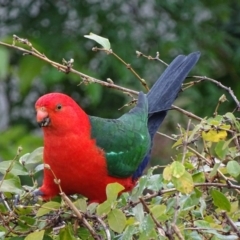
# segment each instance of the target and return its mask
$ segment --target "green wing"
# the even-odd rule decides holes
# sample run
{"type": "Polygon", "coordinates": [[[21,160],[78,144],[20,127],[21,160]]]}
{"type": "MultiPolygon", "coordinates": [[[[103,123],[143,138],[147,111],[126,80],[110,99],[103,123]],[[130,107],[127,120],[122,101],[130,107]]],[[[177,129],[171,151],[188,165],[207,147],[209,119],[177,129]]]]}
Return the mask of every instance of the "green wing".
{"type": "Polygon", "coordinates": [[[91,116],[90,119],[92,127],[92,138],[96,140],[97,145],[104,150],[107,162],[107,166],[109,175],[123,178],[131,176],[136,170],[149,150],[150,146],[150,139],[147,126],[148,111],[147,102],[145,95],[141,94],[138,105],[128,113],[124,114],[123,116],[118,119],[105,119],[91,116]]]}

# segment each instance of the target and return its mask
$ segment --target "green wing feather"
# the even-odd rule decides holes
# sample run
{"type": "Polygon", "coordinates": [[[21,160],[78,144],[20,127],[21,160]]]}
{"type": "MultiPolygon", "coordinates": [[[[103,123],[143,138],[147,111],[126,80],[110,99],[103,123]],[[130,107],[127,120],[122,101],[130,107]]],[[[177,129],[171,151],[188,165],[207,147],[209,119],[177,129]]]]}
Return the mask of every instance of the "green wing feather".
{"type": "Polygon", "coordinates": [[[105,119],[91,116],[90,119],[92,127],[91,131],[92,135],[92,138],[96,140],[97,145],[104,150],[107,162],[107,166],[109,175],[116,177],[124,178],[130,176],[134,173],[148,151],[150,147],[150,139],[147,126],[148,110],[148,105],[146,96],[142,93],[140,93],[138,103],[135,108],[118,119],[105,119]]]}

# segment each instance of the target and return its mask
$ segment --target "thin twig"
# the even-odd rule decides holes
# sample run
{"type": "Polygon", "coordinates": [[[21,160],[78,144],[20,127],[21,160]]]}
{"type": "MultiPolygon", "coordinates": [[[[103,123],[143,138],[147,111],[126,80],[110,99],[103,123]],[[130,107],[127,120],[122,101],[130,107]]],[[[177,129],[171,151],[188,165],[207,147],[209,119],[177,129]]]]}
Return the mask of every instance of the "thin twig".
{"type": "Polygon", "coordinates": [[[172,224],[171,226],[174,231],[179,239],[182,240],[184,240],[184,238],[181,233],[179,229],[176,224],[172,224]]]}
{"type": "Polygon", "coordinates": [[[165,233],[165,232],[162,226],[161,225],[153,215],[152,212],[151,212],[143,198],[140,197],[139,200],[142,204],[146,212],[150,215],[157,227],[160,231],[158,231],[161,236],[166,236],[165,233]]]}
{"type": "Polygon", "coordinates": [[[103,227],[106,235],[106,239],[109,240],[111,240],[111,235],[109,230],[107,226],[103,220],[99,217],[98,216],[94,216],[94,217],[103,227]]]}
{"type": "Polygon", "coordinates": [[[92,227],[85,218],[71,201],[66,195],[64,192],[61,192],[60,195],[62,198],[66,203],[72,210],[76,215],[80,221],[84,224],[91,234],[93,238],[97,240],[101,240],[101,239],[92,227]]]}
{"type": "Polygon", "coordinates": [[[119,61],[125,65],[127,69],[128,69],[138,78],[141,83],[146,89],[148,92],[149,90],[149,88],[145,80],[141,78],[131,66],[131,65],[127,63],[120,57],[114,52],[113,51],[111,48],[110,50],[103,48],[99,48],[95,47],[94,46],[93,51],[103,51],[109,53],[107,54],[111,54],[116,57],[119,61]]]}
{"type": "Polygon", "coordinates": [[[229,94],[235,102],[237,106],[238,109],[240,109],[240,103],[236,96],[235,95],[231,88],[224,85],[218,81],[214,79],[206,77],[207,76],[193,76],[191,77],[199,80],[196,81],[187,83],[186,85],[191,85],[191,84],[193,85],[197,83],[199,83],[203,81],[209,81],[215,84],[219,87],[223,89],[229,93],[229,94]]]}
{"type": "MultiPolygon", "coordinates": [[[[209,183],[196,183],[194,184],[194,188],[199,187],[211,187],[226,188],[230,188],[235,190],[236,191],[240,190],[240,186],[233,184],[228,184],[208,182],[209,183]]],[[[168,193],[179,191],[175,188],[168,188],[170,189],[166,189],[155,192],[146,196],[142,198],[144,201],[148,201],[154,198],[154,197],[161,196],[165,194],[170,194],[168,193]]],[[[135,201],[137,202],[132,202],[129,204],[133,207],[140,203],[140,201],[135,201]]],[[[121,209],[125,209],[129,206],[126,206],[121,209]]]]}
{"type": "MultiPolygon", "coordinates": [[[[112,81],[103,81],[92,77],[82,73],[76,70],[71,67],[61,64],[58,63],[53,61],[48,58],[43,54],[40,53],[34,48],[32,46],[25,38],[25,42],[21,42],[28,45],[31,49],[32,50],[28,50],[24,48],[9,44],[0,41],[0,45],[16,49],[23,52],[36,57],[50,64],[54,67],[63,72],[67,73],[71,72],[79,76],[83,79],[83,82],[97,83],[105,87],[115,89],[123,92],[127,92],[134,95],[138,95],[140,93],[139,92],[128,88],[122,87],[113,83],[112,81]]],[[[191,118],[201,121],[203,119],[189,112],[174,105],[172,105],[172,108],[186,115],[191,118]]]]}
{"type": "Polygon", "coordinates": [[[144,57],[148,59],[149,60],[155,60],[160,62],[166,66],[168,66],[168,64],[161,59],[159,57],[160,53],[159,55],[159,52],[156,52],[156,56],[155,57],[149,56],[151,55],[148,56],[139,51],[136,51],[137,56],[140,57],[144,57]]]}
{"type": "Polygon", "coordinates": [[[231,226],[232,230],[236,233],[239,238],[240,238],[240,232],[236,225],[235,224],[232,220],[227,214],[226,212],[223,212],[222,215],[227,221],[227,223],[231,226]]]}
{"type": "Polygon", "coordinates": [[[197,115],[194,114],[185,110],[174,105],[172,105],[172,108],[178,111],[191,118],[195,119],[199,121],[202,121],[202,118],[197,116],[197,115]]]}
{"type": "Polygon", "coordinates": [[[176,225],[178,214],[180,206],[179,205],[179,192],[178,192],[175,194],[176,198],[175,196],[176,201],[174,214],[172,222],[172,225],[176,225]]]}

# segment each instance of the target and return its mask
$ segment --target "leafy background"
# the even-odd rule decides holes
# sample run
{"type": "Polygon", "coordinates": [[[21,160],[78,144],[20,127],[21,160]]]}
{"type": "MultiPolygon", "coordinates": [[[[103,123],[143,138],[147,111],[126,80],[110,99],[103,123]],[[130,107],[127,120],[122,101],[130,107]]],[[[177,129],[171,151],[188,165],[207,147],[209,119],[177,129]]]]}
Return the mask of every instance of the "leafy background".
{"type": "MultiPolygon", "coordinates": [[[[237,95],[240,95],[239,83],[240,43],[239,17],[240,1],[194,1],[160,1],[109,1],[105,0],[73,1],[14,1],[0,0],[0,40],[11,42],[13,34],[29,39],[39,51],[45,53],[51,59],[61,62],[62,58],[67,59],[73,58],[75,68],[82,72],[103,80],[110,78],[116,83],[134,89],[143,90],[142,86],[132,74],[112,56],[90,51],[96,44],[92,41],[82,37],[92,32],[110,39],[113,49],[128,63],[151,85],[163,71],[164,65],[141,58],[136,57],[135,50],[140,51],[147,55],[155,56],[157,50],[164,61],[169,62],[177,55],[199,50],[202,54],[200,61],[192,73],[212,77],[233,88],[237,95]]],[[[35,124],[34,103],[39,96],[47,92],[62,91],[73,96],[89,114],[104,117],[117,117],[127,110],[116,110],[130,100],[126,96],[116,91],[93,84],[86,86],[82,85],[78,87],[80,79],[72,74],[65,75],[43,62],[30,56],[23,56],[20,52],[0,47],[0,145],[0,159],[11,159],[20,144],[27,153],[41,144],[40,131],[35,124]]],[[[191,88],[179,97],[175,104],[202,116],[210,116],[222,92],[214,84],[206,83],[191,88]]],[[[176,123],[184,120],[182,116],[175,112],[173,117],[169,117],[161,131],[172,130],[176,123]]],[[[220,108],[222,112],[233,107],[231,100],[220,108]]],[[[161,138],[161,144],[165,150],[166,140],[161,138]]],[[[168,156],[168,151],[163,150],[163,156],[168,156]]]]}
{"type": "MultiPolygon", "coordinates": [[[[236,0],[226,1],[189,0],[185,1],[178,0],[164,1],[153,0],[115,1],[102,0],[74,1],[33,1],[29,0],[17,1],[0,0],[0,41],[12,43],[12,34],[29,39],[34,47],[56,61],[74,59],[74,68],[93,77],[104,80],[111,78],[116,84],[138,90],[144,90],[138,80],[115,58],[102,52],[93,52],[92,48],[97,44],[83,36],[92,32],[109,39],[115,52],[134,68],[151,86],[166,67],[158,62],[149,61],[145,58],[136,58],[136,50],[154,57],[158,51],[161,59],[168,63],[179,54],[187,54],[193,51],[202,51],[201,59],[191,74],[211,77],[232,88],[239,99],[240,95],[239,82],[240,44],[240,2],[236,0]]],[[[78,76],[71,74],[65,75],[43,62],[30,56],[23,56],[21,52],[0,46],[0,161],[13,159],[19,145],[23,148],[22,154],[32,152],[42,145],[41,131],[37,126],[35,121],[34,104],[38,97],[48,92],[59,91],[69,94],[91,115],[114,118],[124,113],[127,109],[117,110],[132,99],[118,91],[93,84],[77,86],[81,80],[78,76]]],[[[217,229],[223,232],[219,210],[230,211],[230,216],[237,222],[238,201],[230,192],[208,189],[204,194],[211,197],[212,202],[207,209],[200,191],[196,190],[188,196],[184,195],[179,198],[158,197],[151,202],[151,210],[159,222],[174,218],[174,208],[176,201],[180,201],[181,211],[179,219],[180,227],[185,228],[186,213],[188,213],[188,224],[194,221],[195,227],[217,229]],[[209,214],[202,220],[207,211],[214,211],[213,215],[209,214]],[[197,208],[190,213],[186,211],[197,208]]],[[[175,104],[202,117],[211,117],[221,95],[225,92],[212,83],[204,82],[188,89],[180,95],[175,104]]],[[[232,131],[239,132],[239,127],[234,116],[225,115],[225,117],[216,120],[208,119],[207,123],[196,126],[195,132],[208,143],[200,143],[213,151],[214,155],[224,162],[230,155],[232,160],[223,171],[238,180],[240,171],[238,163],[232,159],[238,157],[236,148],[226,148],[214,129],[210,138],[199,133],[200,127],[208,131],[213,127],[222,127],[222,121],[231,122],[232,131]],[[215,137],[217,137],[216,143],[211,143],[215,137]]],[[[167,181],[172,181],[180,193],[186,185],[178,186],[184,181],[189,180],[189,171],[193,176],[194,182],[203,183],[206,177],[200,172],[195,173],[192,164],[175,166],[173,162],[165,171],[163,175],[152,175],[151,169],[147,176],[142,178],[133,196],[138,197],[143,194],[143,189],[147,187],[153,191],[158,191],[163,187],[169,186],[167,181]],[[175,178],[174,171],[181,172],[182,182],[175,178]],[[164,183],[157,186],[153,184],[157,178],[164,183]]],[[[169,163],[176,150],[171,148],[173,142],[157,135],[151,165],[160,164],[164,161],[169,163]]],[[[140,225],[141,239],[149,239],[148,232],[154,239],[156,232],[152,232],[154,224],[150,215],[144,216],[143,207],[136,206],[132,209],[140,225]],[[149,232],[143,230],[145,225],[149,232]]],[[[186,128],[188,118],[175,111],[170,111],[161,131],[168,134],[180,132],[176,129],[177,122],[186,128]]],[[[113,214],[123,217],[115,201],[116,196],[108,205],[98,207],[98,214],[108,214],[111,222],[113,214]]],[[[47,213],[42,210],[51,208],[53,215],[70,211],[54,201],[36,211],[40,218],[47,213]]],[[[227,95],[228,101],[221,105],[218,111],[221,115],[233,110],[235,106],[231,98],[227,95]]],[[[60,239],[72,239],[70,224],[64,231],[60,232],[60,239]]],[[[132,236],[134,230],[129,222],[134,220],[128,217],[129,228],[124,230],[123,236],[132,236]]],[[[190,239],[199,239],[198,233],[193,231],[185,235],[190,239]]],[[[25,222],[29,211],[25,209],[18,212],[25,222]]],[[[209,178],[216,177],[219,164],[214,166],[209,178]]],[[[79,200],[76,204],[83,212],[87,205],[79,200]]],[[[214,231],[215,239],[224,239],[214,231]]],[[[122,232],[114,228],[119,226],[116,221],[112,230],[122,232]]],[[[126,202],[127,196],[122,196],[121,201],[126,202]]],[[[179,138],[176,145],[181,144],[183,140],[179,138]]],[[[23,170],[18,167],[14,175],[23,170]]],[[[226,226],[225,232],[229,232],[229,226],[226,226]]],[[[40,240],[44,232],[34,232],[41,235],[40,240]]],[[[32,217],[27,222],[31,225],[32,217]]],[[[186,156],[190,160],[191,154],[186,156]]]]}

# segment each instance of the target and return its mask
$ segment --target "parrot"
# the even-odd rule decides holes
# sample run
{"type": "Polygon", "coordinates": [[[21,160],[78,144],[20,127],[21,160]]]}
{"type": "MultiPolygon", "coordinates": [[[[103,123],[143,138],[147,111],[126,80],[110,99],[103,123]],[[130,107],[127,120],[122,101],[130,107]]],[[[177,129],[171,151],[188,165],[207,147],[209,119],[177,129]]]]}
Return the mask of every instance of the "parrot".
{"type": "Polygon", "coordinates": [[[45,167],[43,171],[43,181],[41,187],[35,190],[35,196],[41,196],[43,200],[49,201],[60,193],[59,187],[55,182],[56,178],[59,180],[62,191],[67,195],[79,194],[87,198],[90,203],[94,202],[101,203],[107,199],[106,192],[107,185],[111,183],[120,183],[124,188],[123,192],[130,192],[136,185],[138,180],[142,175],[149,162],[153,143],[153,138],[180,91],[183,82],[200,57],[200,52],[194,52],[186,56],[181,54],[175,58],[155,83],[148,93],[139,92],[136,105],[128,112],[116,119],[107,119],[88,115],[71,97],[65,94],[56,92],[45,94],[38,99],[35,104],[37,122],[42,129],[44,146],[43,155],[43,162],[48,165],[50,169],[45,167]]]}

